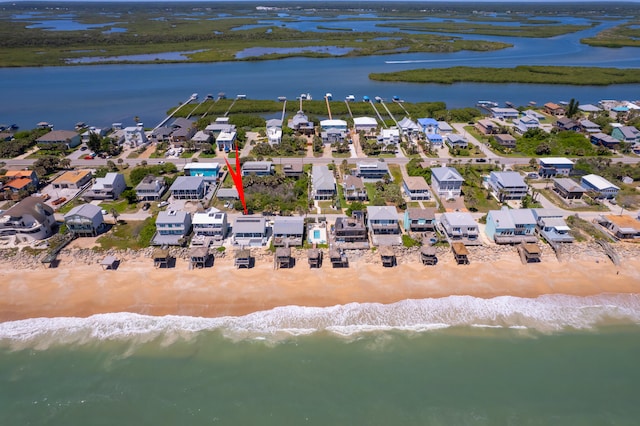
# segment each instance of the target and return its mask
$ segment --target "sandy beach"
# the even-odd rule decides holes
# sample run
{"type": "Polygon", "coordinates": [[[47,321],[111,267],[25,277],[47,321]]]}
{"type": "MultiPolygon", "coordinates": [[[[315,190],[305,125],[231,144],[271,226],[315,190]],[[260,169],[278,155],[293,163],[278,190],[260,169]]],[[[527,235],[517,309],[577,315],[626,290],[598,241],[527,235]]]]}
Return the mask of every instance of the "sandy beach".
{"type": "Polygon", "coordinates": [[[436,266],[423,266],[418,260],[416,252],[405,252],[397,267],[384,268],[374,253],[368,252],[351,261],[349,269],[333,269],[327,261],[321,269],[309,269],[304,251],[294,251],[297,262],[295,268],[274,270],[270,252],[264,249],[255,249],[256,265],[251,269],[235,269],[231,254],[215,259],[214,267],[189,270],[187,260],[178,257],[173,268],[154,268],[152,259],[143,253],[119,253],[121,262],[117,270],[103,270],[98,261],[103,255],[86,256],[87,250],[67,250],[61,254],[57,268],[44,268],[35,259],[31,264],[5,257],[0,264],[0,322],[38,317],[85,316],[113,312],[130,312],[151,315],[181,315],[211,317],[244,315],[252,312],[290,305],[322,307],[358,302],[391,303],[406,299],[438,298],[453,295],[467,295],[484,298],[506,295],[522,297],[534,297],[545,294],[563,294],[581,296],[609,293],[640,293],[640,247],[630,244],[622,251],[622,264],[616,267],[605,255],[592,248],[576,244],[571,256],[559,262],[548,248],[544,247],[542,263],[522,265],[514,247],[484,248],[471,248],[471,265],[456,265],[449,251],[441,250],[436,266]]]}

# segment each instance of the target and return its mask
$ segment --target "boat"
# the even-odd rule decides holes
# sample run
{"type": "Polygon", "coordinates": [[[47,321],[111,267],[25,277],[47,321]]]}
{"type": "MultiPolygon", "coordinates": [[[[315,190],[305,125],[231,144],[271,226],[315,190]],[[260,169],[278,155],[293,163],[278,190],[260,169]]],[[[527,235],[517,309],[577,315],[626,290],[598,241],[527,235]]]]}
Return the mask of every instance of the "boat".
{"type": "Polygon", "coordinates": [[[506,106],[511,108],[515,108],[514,104],[511,102],[508,101],[506,102],[505,103],[506,106]]]}
{"type": "Polygon", "coordinates": [[[477,106],[487,108],[497,107],[498,105],[498,103],[491,101],[481,100],[477,102],[477,106]]]}
{"type": "Polygon", "coordinates": [[[366,102],[370,102],[370,100],[369,96],[365,96],[367,95],[363,96],[363,101],[366,102]]]}
{"type": "Polygon", "coordinates": [[[332,93],[326,93],[325,96],[326,99],[331,100],[332,100],[332,93]]]}
{"type": "Polygon", "coordinates": [[[373,99],[375,99],[375,101],[379,103],[382,102],[382,98],[378,96],[377,96],[373,99]]]}
{"type": "Polygon", "coordinates": [[[351,94],[349,95],[345,98],[347,102],[348,101],[355,101],[355,96],[351,94]]]}
{"type": "Polygon", "coordinates": [[[236,99],[245,99],[248,97],[244,94],[238,94],[236,97],[236,99]]]}
{"type": "Polygon", "coordinates": [[[191,96],[192,101],[193,100],[197,100],[198,99],[198,95],[197,93],[193,93],[191,96]]]}
{"type": "Polygon", "coordinates": [[[400,101],[400,97],[396,95],[395,94],[392,98],[394,102],[396,102],[400,101]]]}
{"type": "Polygon", "coordinates": [[[282,102],[286,101],[287,98],[284,96],[280,96],[276,99],[278,99],[278,101],[282,102]]]}

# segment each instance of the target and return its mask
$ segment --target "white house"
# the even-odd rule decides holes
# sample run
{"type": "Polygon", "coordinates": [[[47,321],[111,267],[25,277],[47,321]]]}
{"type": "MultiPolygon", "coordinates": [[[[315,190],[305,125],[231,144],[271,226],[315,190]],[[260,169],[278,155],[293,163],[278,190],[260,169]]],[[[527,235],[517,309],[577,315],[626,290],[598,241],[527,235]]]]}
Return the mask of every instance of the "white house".
{"type": "Polygon", "coordinates": [[[370,133],[376,130],[378,126],[376,119],[372,117],[354,117],[353,122],[354,120],[354,128],[356,132],[364,131],[366,133],[370,133]]]}
{"type": "Polygon", "coordinates": [[[616,197],[618,193],[620,188],[610,182],[602,177],[594,174],[590,174],[581,177],[581,186],[588,191],[592,191],[596,193],[598,198],[604,198],[611,199],[616,197]]]}
{"type": "Polygon", "coordinates": [[[93,200],[94,199],[98,199],[103,200],[108,199],[113,200],[117,199],[126,188],[126,182],[123,174],[110,172],[103,177],[96,178],[93,185],[83,196],[84,198],[93,200]]]}
{"type": "Polygon", "coordinates": [[[218,150],[228,152],[234,149],[237,133],[234,131],[221,131],[216,138],[216,143],[218,147],[218,150]]]}
{"type": "Polygon", "coordinates": [[[39,240],[47,238],[51,236],[56,222],[52,208],[44,203],[42,197],[27,197],[0,214],[0,237],[12,236],[14,235],[33,240],[39,240]]]}
{"type": "Polygon", "coordinates": [[[282,141],[282,135],[283,133],[281,128],[277,127],[268,127],[267,126],[266,131],[267,140],[270,145],[279,145],[282,141]]]}
{"type": "Polygon", "coordinates": [[[194,238],[207,237],[211,237],[217,240],[222,241],[227,235],[229,227],[227,220],[227,214],[211,206],[207,211],[194,213],[192,221],[193,230],[194,234],[194,238]]]}
{"type": "Polygon", "coordinates": [[[129,126],[124,129],[124,142],[133,148],[142,146],[147,144],[148,140],[144,130],[143,123],[139,123],[135,126],[129,126]]]}
{"type": "Polygon", "coordinates": [[[528,187],[520,173],[513,171],[506,171],[500,172],[492,171],[489,176],[488,184],[492,192],[497,199],[502,202],[506,200],[521,200],[527,195],[528,187]]]}
{"type": "Polygon", "coordinates": [[[439,221],[442,229],[450,241],[460,241],[466,244],[474,245],[479,243],[479,228],[477,223],[473,218],[471,214],[466,212],[449,212],[441,214],[439,221]]]}
{"type": "Polygon", "coordinates": [[[433,192],[437,194],[440,197],[445,197],[449,199],[455,198],[461,196],[461,190],[464,179],[456,169],[449,167],[437,167],[431,169],[432,174],[431,177],[431,184],[433,192]]]}
{"type": "Polygon", "coordinates": [[[383,143],[381,144],[388,145],[393,144],[395,145],[399,143],[400,139],[400,132],[398,128],[394,127],[390,128],[386,128],[382,129],[377,139],[378,143],[383,143]]]}

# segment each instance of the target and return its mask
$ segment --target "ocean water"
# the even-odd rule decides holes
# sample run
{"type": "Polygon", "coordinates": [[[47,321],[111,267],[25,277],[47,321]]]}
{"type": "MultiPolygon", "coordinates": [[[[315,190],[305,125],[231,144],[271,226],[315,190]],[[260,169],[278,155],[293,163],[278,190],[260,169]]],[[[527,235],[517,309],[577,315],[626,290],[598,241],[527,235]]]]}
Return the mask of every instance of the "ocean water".
{"type": "Polygon", "coordinates": [[[534,299],[453,297],[439,299],[409,300],[390,305],[356,304],[326,308],[285,307],[240,317],[211,318],[151,317],[126,313],[99,315],[88,318],[46,318],[0,323],[0,425],[255,425],[311,424],[325,425],[637,425],[640,418],[640,295],[618,295],[587,297],[545,296],[534,299]]]}

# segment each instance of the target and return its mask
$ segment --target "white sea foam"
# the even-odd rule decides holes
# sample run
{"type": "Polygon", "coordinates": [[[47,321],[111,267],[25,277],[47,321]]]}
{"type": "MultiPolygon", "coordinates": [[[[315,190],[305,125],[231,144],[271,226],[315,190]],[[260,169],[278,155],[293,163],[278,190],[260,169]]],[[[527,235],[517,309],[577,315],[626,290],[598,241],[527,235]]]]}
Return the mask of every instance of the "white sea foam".
{"type": "Polygon", "coordinates": [[[194,338],[201,331],[218,330],[226,337],[234,340],[255,339],[275,340],[320,332],[326,332],[341,336],[356,336],[361,334],[391,330],[422,332],[450,327],[467,326],[471,327],[525,329],[546,333],[572,329],[587,329],[611,322],[640,324],[640,294],[604,294],[590,297],[580,297],[564,295],[547,295],[534,298],[522,298],[507,296],[485,299],[468,296],[456,296],[434,299],[406,300],[392,304],[354,303],[323,308],[294,306],[286,306],[238,317],[204,318],[200,317],[168,316],[157,317],[128,313],[99,314],[86,318],[61,317],[57,318],[38,318],[0,323],[0,343],[14,347],[46,348],[54,344],[86,344],[99,340],[133,341],[142,343],[158,339],[165,344],[171,344],[177,340],[194,338]]]}

